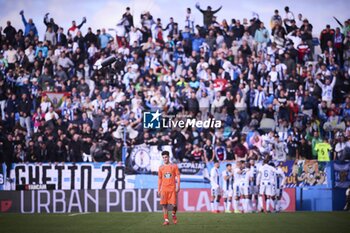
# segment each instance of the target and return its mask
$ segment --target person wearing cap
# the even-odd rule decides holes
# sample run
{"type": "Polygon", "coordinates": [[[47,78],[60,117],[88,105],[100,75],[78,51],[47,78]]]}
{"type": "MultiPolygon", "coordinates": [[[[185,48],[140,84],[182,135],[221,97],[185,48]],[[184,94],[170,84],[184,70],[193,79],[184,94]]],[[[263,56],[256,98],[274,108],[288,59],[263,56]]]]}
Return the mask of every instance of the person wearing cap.
{"type": "Polygon", "coordinates": [[[207,10],[202,10],[200,7],[199,2],[198,4],[197,2],[196,7],[203,15],[203,23],[206,28],[208,28],[212,22],[213,17],[217,12],[221,10],[222,6],[221,6],[216,10],[212,11],[212,9],[210,5],[209,7],[208,5],[207,10]]]}

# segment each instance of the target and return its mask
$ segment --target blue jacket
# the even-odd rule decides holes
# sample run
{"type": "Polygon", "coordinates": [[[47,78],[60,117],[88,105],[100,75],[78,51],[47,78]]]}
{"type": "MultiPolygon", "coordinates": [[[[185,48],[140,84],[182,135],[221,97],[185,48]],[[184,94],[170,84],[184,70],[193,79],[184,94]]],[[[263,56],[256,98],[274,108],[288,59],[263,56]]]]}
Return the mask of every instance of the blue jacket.
{"type": "Polygon", "coordinates": [[[38,56],[39,51],[42,51],[43,58],[44,56],[46,58],[48,54],[48,48],[46,46],[38,47],[40,46],[36,47],[35,56],[38,56]]]}
{"type": "Polygon", "coordinates": [[[202,38],[194,38],[192,42],[192,49],[197,52],[198,52],[200,51],[200,47],[205,40],[202,38]]]}
{"type": "Polygon", "coordinates": [[[99,35],[100,44],[102,49],[106,48],[108,44],[110,39],[113,38],[111,35],[106,33],[107,34],[103,34],[99,35]]]}
{"type": "Polygon", "coordinates": [[[255,42],[262,43],[268,43],[270,39],[270,36],[268,30],[265,28],[261,29],[260,27],[258,30],[256,30],[254,38],[257,41],[255,42]]]}
{"type": "Polygon", "coordinates": [[[30,34],[28,33],[32,30],[34,32],[35,36],[38,36],[38,32],[36,27],[34,23],[30,24],[27,22],[23,14],[22,15],[22,20],[25,27],[24,36],[26,36],[30,34]]]}

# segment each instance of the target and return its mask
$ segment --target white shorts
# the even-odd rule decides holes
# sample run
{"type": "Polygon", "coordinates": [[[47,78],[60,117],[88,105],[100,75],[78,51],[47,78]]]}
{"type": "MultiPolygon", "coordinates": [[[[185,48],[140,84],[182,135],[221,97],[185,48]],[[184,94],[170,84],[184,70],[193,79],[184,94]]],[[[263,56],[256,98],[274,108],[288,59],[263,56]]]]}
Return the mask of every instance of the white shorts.
{"type": "Polygon", "coordinates": [[[274,193],[274,188],[272,184],[269,182],[263,182],[260,184],[260,188],[259,193],[261,195],[273,196],[275,192],[274,193]]]}
{"type": "Polygon", "coordinates": [[[240,189],[241,195],[242,195],[246,196],[251,194],[250,186],[246,183],[245,184],[244,182],[240,184],[240,189]]]}
{"type": "Polygon", "coordinates": [[[220,188],[214,188],[216,189],[212,188],[211,189],[211,196],[215,196],[216,197],[220,195],[221,195],[220,188]]]}
{"type": "Polygon", "coordinates": [[[236,197],[240,197],[241,196],[240,185],[238,184],[234,184],[233,187],[233,196],[236,197]]]}
{"type": "Polygon", "coordinates": [[[227,198],[230,197],[230,199],[233,195],[233,190],[231,189],[227,190],[224,190],[223,193],[223,198],[227,198]]]}

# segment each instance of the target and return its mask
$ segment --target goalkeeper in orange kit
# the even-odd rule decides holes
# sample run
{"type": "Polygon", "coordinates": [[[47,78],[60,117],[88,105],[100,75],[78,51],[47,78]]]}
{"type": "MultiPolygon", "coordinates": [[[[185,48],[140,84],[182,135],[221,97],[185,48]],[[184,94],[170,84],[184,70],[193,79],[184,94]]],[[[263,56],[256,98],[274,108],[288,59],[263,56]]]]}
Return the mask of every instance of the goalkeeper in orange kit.
{"type": "Polygon", "coordinates": [[[178,223],[177,222],[176,212],[177,212],[176,200],[177,194],[180,189],[180,175],[178,167],[176,164],[170,164],[169,151],[163,151],[161,155],[163,159],[164,164],[159,168],[158,175],[158,195],[160,195],[160,204],[162,205],[163,209],[164,222],[163,225],[169,225],[168,212],[168,205],[173,205],[172,215],[172,219],[174,224],[178,223]]]}

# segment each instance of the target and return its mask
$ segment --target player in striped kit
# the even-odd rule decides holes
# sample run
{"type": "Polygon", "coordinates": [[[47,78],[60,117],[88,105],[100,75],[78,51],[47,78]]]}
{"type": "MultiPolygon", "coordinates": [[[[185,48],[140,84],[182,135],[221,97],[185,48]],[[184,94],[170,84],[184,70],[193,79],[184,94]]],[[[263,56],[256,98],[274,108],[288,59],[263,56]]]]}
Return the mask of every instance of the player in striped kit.
{"type": "Polygon", "coordinates": [[[281,200],[286,179],[285,175],[281,167],[276,167],[275,176],[275,208],[276,212],[280,212],[281,210],[281,200]]]}
{"type": "Polygon", "coordinates": [[[233,186],[234,205],[233,203],[234,210],[234,213],[240,213],[239,208],[239,202],[241,195],[240,186],[242,175],[242,164],[241,160],[236,162],[236,166],[233,170],[234,181],[233,186]]]}
{"type": "Polygon", "coordinates": [[[257,211],[257,201],[259,192],[257,184],[257,180],[258,170],[256,165],[255,164],[255,160],[251,159],[249,160],[250,168],[248,175],[249,179],[249,183],[251,194],[249,202],[249,206],[250,206],[252,211],[257,211]],[[255,208],[254,208],[252,203],[254,202],[254,199],[256,204],[255,208]]]}
{"type": "Polygon", "coordinates": [[[270,206],[272,205],[273,210],[274,208],[274,203],[272,199],[274,195],[274,188],[273,186],[275,182],[275,175],[276,169],[268,164],[269,162],[269,158],[266,158],[263,163],[263,164],[260,168],[258,174],[257,179],[259,186],[259,193],[258,208],[261,212],[263,209],[263,196],[267,197],[266,198],[266,211],[270,213],[270,206]]]}
{"type": "Polygon", "coordinates": [[[243,208],[243,212],[245,213],[249,213],[251,211],[250,202],[249,203],[251,193],[250,186],[250,179],[249,175],[250,171],[249,164],[243,163],[242,164],[242,170],[240,182],[240,188],[241,200],[243,208]]]}
{"type": "Polygon", "coordinates": [[[231,209],[231,204],[233,193],[233,179],[232,166],[229,162],[227,165],[226,163],[226,170],[222,172],[223,184],[223,195],[225,206],[225,213],[231,213],[230,207],[231,209]]]}
{"type": "Polygon", "coordinates": [[[220,166],[220,165],[219,161],[215,161],[214,166],[211,170],[210,175],[211,193],[211,211],[214,213],[219,213],[218,206],[220,201],[221,195],[221,175],[219,170],[220,166]]]}

